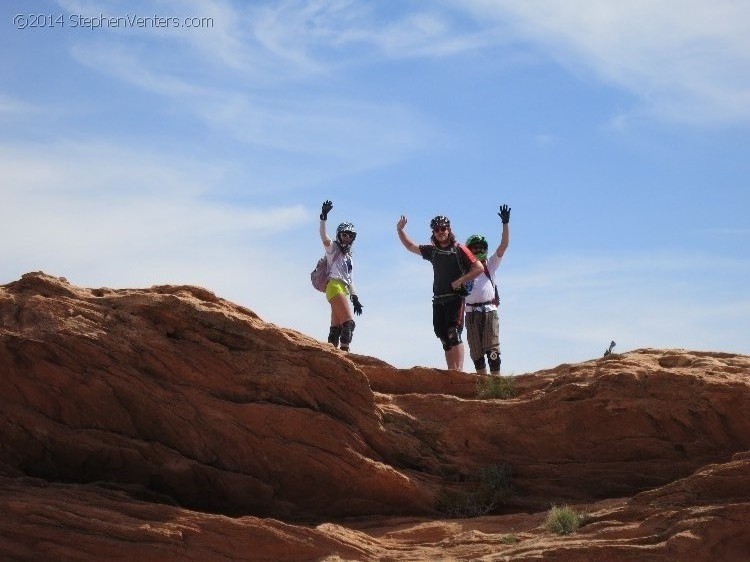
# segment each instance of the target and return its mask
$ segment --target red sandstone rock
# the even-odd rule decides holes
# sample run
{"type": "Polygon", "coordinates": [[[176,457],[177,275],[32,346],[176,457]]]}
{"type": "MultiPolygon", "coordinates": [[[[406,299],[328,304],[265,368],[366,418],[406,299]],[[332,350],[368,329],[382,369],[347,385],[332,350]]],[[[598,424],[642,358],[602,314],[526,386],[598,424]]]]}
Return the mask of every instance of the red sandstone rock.
{"type": "Polygon", "coordinates": [[[89,485],[51,484],[38,480],[0,478],[0,557],[17,561],[50,560],[81,561],[123,559],[145,561],[184,560],[217,561],[269,560],[474,560],[484,558],[495,560],[626,561],[666,562],[688,560],[692,562],[745,562],[750,551],[750,496],[747,485],[750,475],[750,453],[726,463],[712,466],[674,484],[638,495],[633,500],[617,499],[572,507],[589,513],[592,520],[573,535],[557,536],[544,528],[545,512],[448,520],[375,517],[309,526],[247,516],[234,518],[191,511],[173,506],[136,500],[122,493],[89,485]]]}
{"type": "Polygon", "coordinates": [[[476,400],[474,375],[421,368],[398,370],[374,358],[343,354],[301,334],[262,322],[255,314],[197,287],[164,286],[143,290],[82,289],[37,272],[0,288],[0,506],[0,557],[18,560],[171,559],[220,560],[367,559],[472,559],[490,555],[520,560],[552,557],[556,560],[740,560],[748,550],[750,481],[750,377],[750,357],[731,354],[677,350],[641,350],[516,377],[517,396],[509,400],[476,400]],[[501,508],[505,515],[466,520],[414,519],[437,515],[434,501],[442,488],[468,489],[477,469],[502,462],[512,467],[516,492],[501,508]],[[542,524],[550,502],[572,502],[592,512],[593,522],[571,537],[552,537],[542,524]],[[349,515],[360,517],[316,526],[300,526],[301,519],[322,521],[349,515]],[[257,517],[283,517],[287,523],[257,517]]]}
{"type": "Polygon", "coordinates": [[[222,300],[201,289],[186,287],[156,287],[149,290],[84,290],[42,274],[30,274],[0,291],[0,395],[3,404],[0,423],[3,439],[0,462],[30,476],[61,482],[112,482],[134,485],[166,495],[184,505],[219,512],[297,517],[370,513],[426,512],[432,501],[428,488],[383,461],[383,426],[366,377],[349,362],[309,337],[263,323],[252,312],[222,300]]]}

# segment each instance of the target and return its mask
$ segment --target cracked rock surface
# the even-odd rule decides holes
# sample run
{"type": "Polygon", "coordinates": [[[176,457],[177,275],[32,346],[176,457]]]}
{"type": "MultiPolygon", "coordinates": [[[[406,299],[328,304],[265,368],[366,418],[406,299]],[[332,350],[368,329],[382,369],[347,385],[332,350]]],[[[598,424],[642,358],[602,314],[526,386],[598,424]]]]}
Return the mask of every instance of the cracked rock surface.
{"type": "Polygon", "coordinates": [[[0,287],[0,546],[1,560],[319,560],[469,559],[640,560],[748,560],[750,538],[750,357],[730,353],[643,349],[515,377],[516,397],[504,400],[479,400],[474,375],[424,368],[396,369],[378,359],[339,352],[308,336],[264,322],[252,312],[195,286],[160,286],[147,289],[84,289],[41,272],[0,287]],[[470,490],[481,468],[505,464],[512,469],[513,492],[492,514],[472,519],[448,519],[435,507],[441,493],[470,490]],[[550,504],[570,504],[590,518],[577,534],[561,538],[544,529],[544,518],[550,504]]]}

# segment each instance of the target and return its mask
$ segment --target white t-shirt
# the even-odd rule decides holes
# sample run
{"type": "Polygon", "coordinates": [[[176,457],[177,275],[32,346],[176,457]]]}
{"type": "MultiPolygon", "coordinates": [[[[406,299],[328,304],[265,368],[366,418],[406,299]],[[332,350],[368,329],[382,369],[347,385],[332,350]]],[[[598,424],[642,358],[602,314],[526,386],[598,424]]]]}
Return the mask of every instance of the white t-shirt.
{"type": "Polygon", "coordinates": [[[497,306],[491,303],[475,307],[469,306],[473,303],[485,303],[488,301],[493,301],[495,296],[496,272],[499,266],[501,259],[494,251],[486,261],[487,267],[491,280],[484,272],[474,279],[474,282],[469,295],[465,299],[466,307],[467,312],[478,311],[486,312],[494,310],[497,310],[497,306]]]}
{"type": "Polygon", "coordinates": [[[352,258],[351,254],[344,254],[337,245],[336,241],[332,241],[326,248],[326,256],[330,269],[328,279],[338,279],[345,283],[349,287],[352,283],[352,258]]]}

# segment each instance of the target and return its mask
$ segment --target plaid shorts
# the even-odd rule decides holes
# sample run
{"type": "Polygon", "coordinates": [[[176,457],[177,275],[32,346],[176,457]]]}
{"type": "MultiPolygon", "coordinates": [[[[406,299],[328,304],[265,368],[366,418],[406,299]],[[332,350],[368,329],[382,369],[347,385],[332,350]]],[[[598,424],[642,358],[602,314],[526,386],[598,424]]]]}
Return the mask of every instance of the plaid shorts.
{"type": "Polygon", "coordinates": [[[465,317],[465,321],[467,333],[467,339],[469,346],[470,356],[473,361],[478,359],[488,352],[494,349],[499,349],[499,323],[497,310],[485,312],[477,312],[467,311],[465,317]]]}

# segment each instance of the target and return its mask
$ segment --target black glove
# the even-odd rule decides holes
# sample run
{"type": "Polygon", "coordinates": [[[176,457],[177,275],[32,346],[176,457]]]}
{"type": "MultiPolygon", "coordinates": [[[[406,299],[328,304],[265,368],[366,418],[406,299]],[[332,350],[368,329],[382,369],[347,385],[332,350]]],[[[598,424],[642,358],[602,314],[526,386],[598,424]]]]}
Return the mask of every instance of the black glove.
{"type": "Polygon", "coordinates": [[[320,220],[324,220],[323,221],[327,220],[327,215],[331,210],[333,207],[333,203],[329,200],[327,200],[322,204],[322,208],[320,216],[320,220]]]}
{"type": "Polygon", "coordinates": [[[501,218],[502,224],[508,224],[510,219],[510,216],[511,208],[508,207],[508,205],[502,205],[499,210],[498,214],[501,218]]]}
{"type": "Polygon", "coordinates": [[[363,307],[360,302],[357,295],[353,294],[351,296],[350,294],[350,299],[353,305],[355,315],[361,315],[363,310],[363,307]]]}

